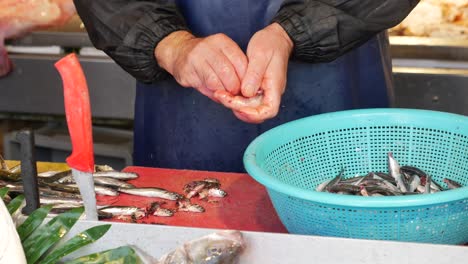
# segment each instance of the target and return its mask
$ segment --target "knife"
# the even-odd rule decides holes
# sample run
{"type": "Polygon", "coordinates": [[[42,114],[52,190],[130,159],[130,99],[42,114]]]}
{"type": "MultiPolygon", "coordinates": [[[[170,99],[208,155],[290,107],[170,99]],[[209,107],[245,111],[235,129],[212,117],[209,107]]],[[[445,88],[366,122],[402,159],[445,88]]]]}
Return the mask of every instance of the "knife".
{"type": "Polygon", "coordinates": [[[67,123],[72,145],[72,154],[65,160],[72,170],[72,174],[79,188],[83,201],[85,209],[86,219],[98,221],[93,177],[94,167],[94,159],[91,115],[89,94],[85,76],[76,54],[72,53],[54,63],[61,77],[63,82],[65,110],[67,123]]]}

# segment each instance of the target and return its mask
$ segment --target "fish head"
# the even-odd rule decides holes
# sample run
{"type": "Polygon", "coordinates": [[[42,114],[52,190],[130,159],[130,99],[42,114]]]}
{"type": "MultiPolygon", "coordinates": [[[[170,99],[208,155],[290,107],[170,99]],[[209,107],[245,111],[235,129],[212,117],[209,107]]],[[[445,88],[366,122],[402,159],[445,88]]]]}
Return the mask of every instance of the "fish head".
{"type": "Polygon", "coordinates": [[[219,185],[220,181],[218,179],[214,178],[205,178],[204,180],[205,182],[218,183],[219,185]]]}
{"type": "Polygon", "coordinates": [[[225,191],[217,188],[211,188],[213,189],[209,189],[208,194],[209,192],[209,196],[216,197],[224,197],[228,194],[225,191]]]}

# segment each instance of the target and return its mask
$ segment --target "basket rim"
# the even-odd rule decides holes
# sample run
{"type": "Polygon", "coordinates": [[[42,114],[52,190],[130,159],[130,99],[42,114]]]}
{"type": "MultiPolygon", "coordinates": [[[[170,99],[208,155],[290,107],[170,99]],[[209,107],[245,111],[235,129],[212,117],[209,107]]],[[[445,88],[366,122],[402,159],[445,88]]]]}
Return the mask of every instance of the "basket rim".
{"type": "Polygon", "coordinates": [[[259,148],[262,142],[276,131],[292,124],[312,121],[317,122],[348,116],[363,116],[389,114],[420,115],[420,114],[429,115],[432,117],[455,118],[468,125],[468,117],[461,115],[439,111],[401,108],[372,108],[368,109],[347,110],[329,113],[320,114],[299,119],[278,126],[267,131],[260,135],[251,142],[245,150],[243,160],[246,171],[252,178],[267,188],[267,190],[271,190],[296,198],[312,201],[323,204],[339,206],[370,208],[409,208],[409,207],[433,205],[468,199],[468,185],[461,188],[434,193],[430,195],[413,195],[403,196],[367,197],[335,194],[331,193],[319,192],[285,184],[279,180],[269,175],[258,166],[256,159],[256,152],[259,148]]]}

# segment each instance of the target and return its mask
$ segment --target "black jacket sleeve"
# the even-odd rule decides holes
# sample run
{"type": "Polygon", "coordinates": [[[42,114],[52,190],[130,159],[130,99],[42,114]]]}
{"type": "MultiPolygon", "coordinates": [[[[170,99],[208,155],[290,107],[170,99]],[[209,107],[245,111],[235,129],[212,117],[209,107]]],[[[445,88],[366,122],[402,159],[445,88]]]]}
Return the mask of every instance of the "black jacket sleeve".
{"type": "Polygon", "coordinates": [[[157,0],[149,0],[145,1],[137,0],[73,0],[78,13],[85,26],[89,36],[95,47],[103,51],[125,70],[140,81],[148,83],[164,78],[167,74],[163,69],[159,67],[154,55],[154,50],[157,44],[161,40],[166,36],[175,31],[182,30],[188,30],[185,21],[175,5],[172,1],[157,0]]]}
{"type": "Polygon", "coordinates": [[[362,44],[378,33],[394,26],[401,22],[417,4],[420,0],[301,0],[286,0],[283,4],[273,21],[278,23],[283,27],[294,42],[293,59],[309,62],[325,62],[333,60],[341,55],[362,44]]]}

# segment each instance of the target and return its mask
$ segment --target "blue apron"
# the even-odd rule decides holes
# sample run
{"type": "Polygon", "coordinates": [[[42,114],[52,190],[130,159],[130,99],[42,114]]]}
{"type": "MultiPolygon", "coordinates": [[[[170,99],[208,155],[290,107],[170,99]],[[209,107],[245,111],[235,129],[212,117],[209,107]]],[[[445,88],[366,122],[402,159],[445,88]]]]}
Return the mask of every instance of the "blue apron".
{"type": "MultiPolygon", "coordinates": [[[[173,79],[150,85],[137,83],[134,126],[134,164],[138,166],[234,172],[245,172],[242,161],[243,153],[250,142],[263,132],[274,127],[299,118],[327,112],[358,108],[388,107],[391,95],[391,69],[387,36],[382,33],[365,44],[330,63],[312,64],[290,61],[288,69],[287,85],[278,116],[259,125],[247,124],[237,119],[230,110],[204,96],[194,89],[180,87],[173,79]]],[[[225,0],[221,1],[205,0],[180,0],[177,4],[186,19],[190,29],[198,36],[205,36],[216,33],[224,33],[236,41],[244,51],[250,38],[257,31],[268,25],[280,6],[282,0],[225,0]]]]}

